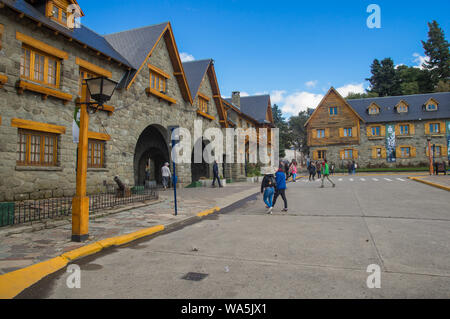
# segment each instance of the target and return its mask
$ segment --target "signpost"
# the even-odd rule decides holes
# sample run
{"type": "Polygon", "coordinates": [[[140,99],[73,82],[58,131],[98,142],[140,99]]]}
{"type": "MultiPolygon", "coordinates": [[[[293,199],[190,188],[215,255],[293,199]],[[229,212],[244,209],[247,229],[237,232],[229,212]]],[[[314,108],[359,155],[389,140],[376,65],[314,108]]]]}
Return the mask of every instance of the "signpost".
{"type": "Polygon", "coordinates": [[[175,152],[172,151],[175,147],[178,142],[179,144],[179,136],[174,136],[174,131],[180,127],[178,126],[171,126],[167,129],[169,129],[169,133],[171,137],[172,152],[173,156],[172,160],[173,164],[173,177],[174,197],[174,202],[175,216],[179,215],[178,214],[177,199],[177,183],[176,164],[175,152]]]}

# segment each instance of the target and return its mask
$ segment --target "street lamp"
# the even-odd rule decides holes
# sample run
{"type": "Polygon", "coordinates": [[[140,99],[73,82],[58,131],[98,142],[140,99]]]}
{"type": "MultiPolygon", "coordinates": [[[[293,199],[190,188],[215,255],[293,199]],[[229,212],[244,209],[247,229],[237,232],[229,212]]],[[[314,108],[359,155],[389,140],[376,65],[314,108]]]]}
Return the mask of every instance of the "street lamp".
{"type": "Polygon", "coordinates": [[[117,86],[118,83],[103,77],[88,79],[83,81],[82,86],[81,102],[76,104],[80,106],[80,125],[79,140],[77,154],[76,192],[76,194],[72,201],[72,241],[81,242],[88,240],[89,218],[89,197],[86,196],[86,181],[88,161],[88,134],[89,120],[88,109],[95,113],[99,109],[103,109],[103,104],[110,100],[117,86]],[[96,102],[90,102],[91,97],[96,102]]]}
{"type": "Polygon", "coordinates": [[[431,152],[431,138],[429,137],[427,137],[427,146],[429,157],[429,163],[430,175],[433,175],[433,170],[434,172],[433,165],[433,154],[431,152]]]}

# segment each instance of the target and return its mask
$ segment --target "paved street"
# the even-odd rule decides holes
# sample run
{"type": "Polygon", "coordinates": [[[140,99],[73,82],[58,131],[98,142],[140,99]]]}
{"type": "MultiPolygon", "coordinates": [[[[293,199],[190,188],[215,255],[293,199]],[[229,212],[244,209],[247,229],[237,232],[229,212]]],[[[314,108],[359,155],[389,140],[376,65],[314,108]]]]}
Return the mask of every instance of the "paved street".
{"type": "Polygon", "coordinates": [[[273,215],[267,215],[259,195],[200,222],[154,238],[140,241],[123,248],[106,250],[100,254],[80,260],[81,274],[81,289],[68,289],[66,283],[68,273],[64,270],[52,275],[21,294],[20,298],[245,298],[450,298],[450,196],[446,191],[408,180],[406,176],[335,176],[336,189],[327,184],[325,189],[319,189],[319,182],[300,181],[288,185],[289,213],[281,213],[282,201],[278,202],[273,215]],[[377,263],[382,269],[380,289],[369,289],[366,284],[367,266],[377,263]],[[181,278],[190,272],[208,274],[202,281],[192,281],[181,278]]]}

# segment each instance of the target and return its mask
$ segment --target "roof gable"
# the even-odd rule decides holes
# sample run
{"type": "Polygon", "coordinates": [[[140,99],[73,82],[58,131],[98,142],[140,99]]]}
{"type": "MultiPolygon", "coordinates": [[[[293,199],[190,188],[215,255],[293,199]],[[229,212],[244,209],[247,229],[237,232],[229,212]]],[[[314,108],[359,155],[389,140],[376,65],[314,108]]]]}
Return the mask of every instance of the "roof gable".
{"type": "MultiPolygon", "coordinates": [[[[270,95],[260,95],[258,96],[248,96],[240,98],[240,111],[244,114],[254,119],[261,124],[266,124],[273,123],[273,118],[272,114],[271,107],[270,95]],[[269,120],[266,118],[269,117],[269,120]]],[[[232,99],[225,99],[228,103],[232,104],[232,99]]]]}
{"type": "Polygon", "coordinates": [[[139,73],[146,64],[146,62],[152,54],[159,42],[163,39],[166,43],[169,54],[173,66],[175,78],[176,77],[185,101],[193,103],[193,101],[179,53],[174,37],[170,22],[160,24],[121,32],[104,36],[106,40],[121,54],[127,58],[136,70],[128,75],[121,84],[121,87],[129,89],[139,73]]]}
{"type": "Polygon", "coordinates": [[[310,117],[305,124],[305,128],[309,123],[313,118],[314,118],[317,113],[317,112],[324,104],[328,98],[331,94],[335,94],[338,98],[344,102],[344,105],[348,107],[355,115],[358,119],[364,122],[366,122],[364,120],[353,108],[341,95],[338,91],[333,88],[335,87],[331,87],[327,93],[311,115],[310,117]]]}

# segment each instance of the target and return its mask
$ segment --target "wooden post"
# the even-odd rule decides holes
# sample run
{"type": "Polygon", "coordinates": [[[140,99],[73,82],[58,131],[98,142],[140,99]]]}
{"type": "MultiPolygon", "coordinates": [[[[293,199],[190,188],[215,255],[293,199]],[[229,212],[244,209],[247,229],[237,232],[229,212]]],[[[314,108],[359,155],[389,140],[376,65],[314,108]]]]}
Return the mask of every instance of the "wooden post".
{"type": "Polygon", "coordinates": [[[431,145],[431,140],[428,140],[428,147],[429,155],[430,171],[430,175],[433,175],[434,174],[433,161],[433,157],[431,145]]]}
{"type": "Polygon", "coordinates": [[[78,150],[78,161],[76,181],[76,194],[72,202],[72,241],[78,242],[82,242],[87,240],[89,236],[89,197],[86,196],[86,183],[88,160],[88,134],[89,118],[86,104],[90,99],[87,87],[85,83],[82,86],[82,91],[80,113],[80,128],[78,150]]]}

